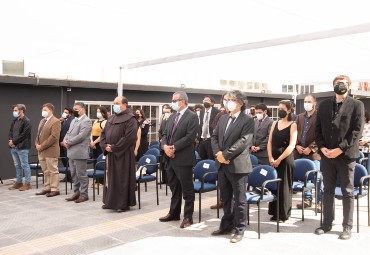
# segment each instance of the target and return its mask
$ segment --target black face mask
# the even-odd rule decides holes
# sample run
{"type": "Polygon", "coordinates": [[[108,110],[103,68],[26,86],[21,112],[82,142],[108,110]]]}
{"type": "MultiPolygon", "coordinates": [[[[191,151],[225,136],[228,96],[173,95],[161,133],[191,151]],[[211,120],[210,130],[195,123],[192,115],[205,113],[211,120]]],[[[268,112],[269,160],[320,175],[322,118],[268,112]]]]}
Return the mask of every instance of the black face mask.
{"type": "Polygon", "coordinates": [[[334,88],[334,92],[339,95],[343,95],[343,94],[347,93],[348,89],[346,85],[347,84],[345,84],[342,82],[337,82],[339,83],[335,84],[334,88]]]}
{"type": "Polygon", "coordinates": [[[287,112],[283,110],[279,110],[278,113],[279,118],[283,119],[284,118],[287,116],[287,112]]]}
{"type": "Polygon", "coordinates": [[[211,104],[207,102],[205,102],[204,105],[205,108],[207,108],[211,107],[211,104]]]}
{"type": "Polygon", "coordinates": [[[251,112],[250,113],[253,115],[255,114],[255,110],[253,109],[249,111],[251,112]]]}
{"type": "Polygon", "coordinates": [[[77,117],[78,119],[79,115],[78,111],[73,111],[74,118],[75,117],[77,117]]]}

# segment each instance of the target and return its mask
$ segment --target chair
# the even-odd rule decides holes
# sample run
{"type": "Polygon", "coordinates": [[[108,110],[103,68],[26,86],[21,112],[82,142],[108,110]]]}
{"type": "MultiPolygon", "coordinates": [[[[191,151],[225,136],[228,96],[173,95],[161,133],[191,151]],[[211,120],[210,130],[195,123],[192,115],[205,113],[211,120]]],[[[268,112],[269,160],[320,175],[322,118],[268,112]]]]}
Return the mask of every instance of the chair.
{"type": "Polygon", "coordinates": [[[89,178],[93,178],[93,201],[95,201],[95,183],[98,183],[98,196],[99,194],[99,188],[100,184],[97,181],[98,177],[103,178],[105,177],[106,166],[105,157],[103,153],[99,155],[97,159],[97,163],[95,165],[93,169],[88,169],[87,171],[87,175],[89,178]]]}
{"type": "Polygon", "coordinates": [[[149,148],[155,148],[159,149],[160,145],[160,142],[158,141],[152,141],[149,146],[149,148]]]}
{"type": "MultiPolygon", "coordinates": [[[[315,189],[316,193],[317,193],[317,181],[319,171],[316,167],[315,163],[311,160],[310,159],[300,158],[302,159],[298,159],[294,160],[295,166],[292,189],[297,192],[302,192],[302,221],[304,221],[304,193],[305,191],[315,189]]],[[[317,198],[316,196],[315,211],[315,215],[317,215],[317,198]]]]}
{"type": "MultiPolygon", "coordinates": [[[[65,166],[58,167],[58,170],[60,174],[64,174],[65,176],[66,181],[65,182],[65,191],[67,196],[67,183],[68,181],[67,174],[70,173],[69,165],[69,161],[67,157],[60,157],[59,156],[58,161],[62,161],[62,159],[65,159],[66,161],[66,166],[64,167],[65,166]]],[[[72,179],[71,181],[71,190],[72,188],[72,179]]]]}
{"type": "Polygon", "coordinates": [[[258,165],[259,163],[258,164],[258,159],[255,155],[251,154],[250,153],[251,164],[252,162],[252,167],[254,167],[258,165]]]}
{"type": "MultiPolygon", "coordinates": [[[[213,160],[202,160],[197,163],[193,170],[194,174],[194,177],[195,181],[193,181],[194,189],[195,193],[199,193],[199,223],[201,220],[201,194],[204,193],[212,191],[217,190],[217,202],[219,199],[219,194],[217,180],[218,179],[217,170],[215,166],[215,161],[213,160]]],[[[217,206],[217,216],[219,219],[219,209],[217,206]]]]}
{"type": "MultiPolygon", "coordinates": [[[[277,178],[277,174],[276,170],[272,167],[267,165],[260,165],[253,168],[252,172],[248,176],[248,187],[246,193],[246,198],[248,206],[247,213],[247,220],[249,226],[249,204],[256,204],[258,207],[258,239],[260,239],[260,205],[262,202],[266,203],[271,202],[277,200],[277,208],[279,208],[279,188],[281,179],[277,178]],[[259,193],[255,191],[257,187],[262,191],[267,189],[271,191],[276,191],[278,195],[270,194],[264,194],[264,192],[259,193]],[[251,190],[252,187],[255,190],[251,190]]],[[[277,220],[277,232],[279,232],[279,220],[277,220]]],[[[277,219],[279,219],[279,210],[277,210],[277,219]]]]}
{"type": "Polygon", "coordinates": [[[365,157],[365,155],[361,150],[360,152],[360,156],[356,159],[356,163],[358,163],[362,165],[367,169],[369,174],[370,174],[370,170],[368,166],[368,157],[365,157]]]}
{"type": "MultiPolygon", "coordinates": [[[[357,233],[359,233],[359,199],[362,197],[367,196],[367,200],[368,222],[368,226],[370,226],[370,210],[369,193],[367,189],[364,189],[364,186],[369,186],[369,182],[368,179],[370,179],[370,175],[368,175],[367,169],[362,165],[358,163],[356,163],[354,175],[354,198],[358,201],[356,202],[357,218],[357,233]]],[[[343,195],[341,189],[341,187],[336,187],[335,190],[335,198],[341,200],[343,199],[343,195]]],[[[323,221],[322,211],[321,214],[321,226],[323,221]]],[[[321,206],[322,204],[322,199],[321,201],[321,206]]]]}
{"type": "Polygon", "coordinates": [[[198,151],[195,151],[195,156],[196,162],[197,164],[200,160],[201,161],[200,155],[199,155],[198,151]]]}
{"type": "MultiPolygon", "coordinates": [[[[154,155],[156,157],[157,161],[158,164],[161,160],[161,154],[159,148],[153,148],[155,147],[151,148],[143,155],[154,155]]],[[[158,169],[160,170],[159,175],[160,173],[160,180],[159,184],[161,190],[162,187],[162,171],[165,169],[158,169]]],[[[167,182],[166,184],[166,196],[167,194],[167,182]]]]}
{"type": "Polygon", "coordinates": [[[141,209],[140,187],[140,183],[145,183],[145,191],[147,191],[147,185],[146,187],[147,182],[155,181],[156,183],[156,187],[157,205],[159,205],[158,186],[158,167],[157,158],[153,155],[144,155],[139,159],[138,166],[139,176],[136,177],[136,182],[138,185],[138,195],[139,209],[141,209]]]}
{"type": "MultiPolygon", "coordinates": [[[[36,189],[38,189],[38,178],[41,177],[43,178],[43,184],[44,182],[44,175],[40,165],[38,159],[35,161],[31,161],[31,163],[29,163],[29,164],[31,171],[35,171],[36,181],[36,189]],[[39,172],[40,171],[42,172],[39,172]]],[[[31,157],[37,157],[37,155],[31,155],[31,157]]]]}

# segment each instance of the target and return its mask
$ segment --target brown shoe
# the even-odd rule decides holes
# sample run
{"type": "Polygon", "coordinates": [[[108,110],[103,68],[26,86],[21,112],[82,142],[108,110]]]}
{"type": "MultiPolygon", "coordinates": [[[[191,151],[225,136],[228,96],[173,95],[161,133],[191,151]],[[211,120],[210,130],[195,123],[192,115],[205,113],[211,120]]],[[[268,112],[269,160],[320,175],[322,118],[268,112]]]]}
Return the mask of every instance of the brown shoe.
{"type": "Polygon", "coordinates": [[[45,195],[51,192],[50,190],[43,190],[40,192],[35,193],[35,195],[45,195]]]}
{"type": "MultiPolygon", "coordinates": [[[[304,200],[304,208],[307,208],[312,207],[312,201],[310,200],[304,200]]],[[[300,203],[301,204],[297,204],[297,208],[300,209],[302,209],[302,204],[300,203]]]]}
{"type": "Polygon", "coordinates": [[[31,185],[29,184],[23,184],[22,187],[19,188],[19,191],[25,191],[31,189],[31,185]]]}
{"type": "Polygon", "coordinates": [[[217,204],[210,206],[210,209],[215,209],[220,208],[218,209],[223,208],[223,202],[221,201],[220,200],[218,206],[217,204]]]}
{"type": "Polygon", "coordinates": [[[14,183],[11,187],[7,188],[10,190],[13,190],[21,188],[23,185],[23,183],[19,183],[18,182],[14,183]]]}
{"type": "Polygon", "coordinates": [[[71,197],[69,198],[64,199],[67,201],[68,201],[68,202],[77,200],[79,197],[79,195],[75,194],[71,197]]]}
{"type": "Polygon", "coordinates": [[[185,228],[189,227],[193,224],[193,220],[189,218],[184,218],[181,224],[180,223],[180,228],[185,228]]]}
{"type": "Polygon", "coordinates": [[[60,193],[59,191],[52,191],[50,192],[45,196],[49,197],[53,197],[61,194],[60,193]]]}
{"type": "Polygon", "coordinates": [[[77,203],[81,203],[86,201],[89,200],[88,197],[83,196],[79,196],[78,199],[77,199],[73,202],[77,203]]]}

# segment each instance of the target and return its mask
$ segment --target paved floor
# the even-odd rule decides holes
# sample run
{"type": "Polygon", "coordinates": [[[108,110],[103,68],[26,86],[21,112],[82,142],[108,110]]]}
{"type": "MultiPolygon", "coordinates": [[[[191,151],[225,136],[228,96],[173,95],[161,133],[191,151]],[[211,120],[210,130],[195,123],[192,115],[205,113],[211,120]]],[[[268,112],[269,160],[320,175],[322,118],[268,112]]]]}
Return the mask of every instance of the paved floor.
{"type": "MultiPolygon", "coordinates": [[[[122,213],[101,209],[101,194],[97,197],[97,201],[92,201],[92,189],[89,190],[91,200],[80,204],[65,201],[66,198],[64,184],[60,184],[63,195],[52,198],[41,196],[35,196],[36,189],[34,179],[32,190],[21,192],[17,190],[10,191],[8,188],[14,180],[6,180],[0,186],[0,255],[27,254],[67,255],[82,254],[167,254],[230,254],[234,252],[244,252],[248,254],[347,254],[362,251],[367,252],[370,248],[370,227],[367,227],[367,205],[365,197],[361,200],[360,215],[360,234],[357,234],[354,226],[352,239],[347,241],[338,240],[338,236],[341,230],[341,202],[336,200],[336,216],[335,225],[331,233],[321,236],[313,235],[314,229],[319,226],[320,215],[315,216],[312,210],[306,210],[305,222],[301,222],[301,210],[294,209],[290,220],[281,224],[280,233],[276,233],[276,223],[270,222],[265,206],[262,211],[262,232],[260,241],[257,235],[257,212],[256,208],[251,208],[251,222],[241,243],[231,244],[227,236],[219,237],[211,237],[210,233],[218,228],[219,220],[216,216],[216,210],[210,210],[209,206],[215,202],[215,193],[204,194],[202,202],[202,222],[198,224],[198,196],[196,195],[194,219],[197,223],[189,229],[179,229],[179,222],[160,223],[158,218],[167,214],[170,196],[166,196],[164,186],[160,191],[160,205],[156,206],[155,195],[155,185],[149,184],[147,192],[142,192],[142,210],[135,206],[130,211],[122,213]]],[[[299,194],[294,196],[294,205],[299,201],[299,194]]],[[[68,195],[73,194],[68,187],[68,195]]]]}

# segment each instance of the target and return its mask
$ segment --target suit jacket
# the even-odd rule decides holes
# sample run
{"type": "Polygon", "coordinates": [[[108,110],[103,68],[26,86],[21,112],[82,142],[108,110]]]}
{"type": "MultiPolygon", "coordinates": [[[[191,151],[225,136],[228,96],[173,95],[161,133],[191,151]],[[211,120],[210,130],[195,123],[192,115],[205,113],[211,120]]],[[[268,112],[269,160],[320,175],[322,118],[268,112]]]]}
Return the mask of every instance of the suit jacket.
{"type": "MultiPolygon", "coordinates": [[[[187,109],[182,116],[178,122],[172,138],[172,143],[175,148],[175,158],[168,158],[165,154],[165,163],[169,163],[173,166],[195,166],[195,152],[194,143],[196,136],[198,128],[198,119],[197,114],[187,109]]],[[[167,121],[165,129],[163,133],[161,146],[162,150],[165,145],[170,145],[172,131],[176,117],[176,114],[172,114],[167,121]]]]}
{"type": "MultiPolygon", "coordinates": [[[[308,125],[308,128],[305,139],[305,147],[309,147],[311,150],[311,154],[307,155],[302,154],[304,157],[313,160],[320,160],[320,156],[318,152],[318,148],[315,141],[315,130],[317,115],[317,111],[315,111],[312,115],[310,121],[308,125]]],[[[297,141],[296,145],[302,145],[302,135],[304,127],[305,116],[306,112],[298,115],[296,120],[298,136],[297,137],[297,141]]],[[[298,150],[294,149],[294,155],[295,159],[299,158],[302,156],[296,151],[298,150]]]]}
{"type": "Polygon", "coordinates": [[[74,118],[73,116],[70,117],[64,120],[61,124],[60,143],[61,142],[63,141],[65,136],[69,129],[71,123],[74,118]]]}
{"type": "MultiPolygon", "coordinates": [[[[334,117],[333,107],[335,103],[335,97],[327,99],[320,103],[317,115],[317,118],[315,130],[315,136],[316,144],[320,150],[323,146],[329,149],[340,148],[344,153],[338,156],[341,157],[352,159],[358,158],[360,154],[359,149],[359,140],[362,134],[364,123],[364,106],[362,102],[347,95],[338,113],[334,117]]],[[[321,152],[320,152],[321,156],[323,156],[321,152]]]]}
{"type": "MultiPolygon", "coordinates": [[[[226,129],[229,118],[229,115],[222,115],[213,133],[211,141],[213,153],[215,154],[221,150],[223,155],[226,160],[230,160],[229,167],[230,172],[235,173],[248,173],[252,171],[252,166],[250,158],[250,154],[249,150],[252,145],[254,130],[254,123],[253,119],[249,116],[247,116],[244,112],[240,112],[239,116],[230,125],[226,131],[226,129]]],[[[220,169],[221,163],[216,160],[216,167],[220,169]]]]}
{"type": "MultiPolygon", "coordinates": [[[[214,120],[216,116],[220,111],[217,108],[213,107],[211,109],[211,113],[209,117],[209,133],[212,137],[213,129],[211,126],[211,125],[214,120]]],[[[205,114],[205,110],[204,108],[200,110],[199,121],[198,137],[198,139],[199,141],[202,135],[203,126],[203,122],[205,114]]]]}
{"type": "MultiPolygon", "coordinates": [[[[38,153],[42,152],[45,157],[48,158],[55,158],[59,157],[60,153],[59,141],[60,131],[60,120],[56,118],[52,115],[50,118],[43,128],[42,131],[40,135],[40,139],[41,151],[38,153]]],[[[39,134],[41,126],[44,122],[45,119],[42,119],[39,124],[39,126],[37,130],[36,140],[35,141],[35,145],[39,144],[38,134],[39,134]]]]}
{"type": "Polygon", "coordinates": [[[64,139],[71,146],[67,150],[67,157],[70,159],[89,159],[89,150],[90,136],[92,128],[92,123],[90,119],[85,115],[79,120],[76,118],[72,121],[69,129],[64,139]]]}
{"type": "Polygon", "coordinates": [[[257,146],[261,148],[258,152],[254,153],[257,157],[268,157],[267,148],[268,141],[271,127],[273,120],[268,116],[266,116],[263,120],[260,126],[259,125],[259,121],[255,120],[254,134],[253,139],[253,146],[257,146]]]}

